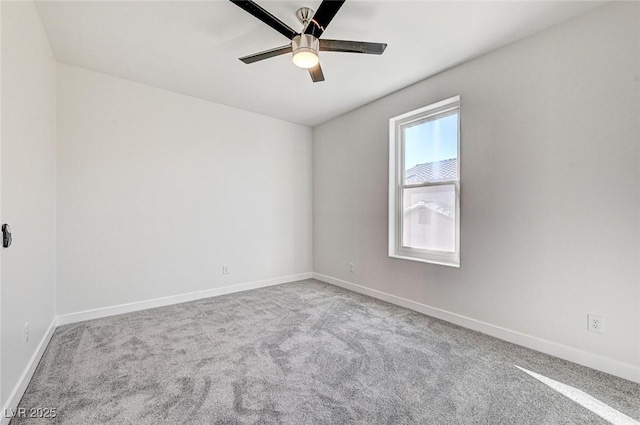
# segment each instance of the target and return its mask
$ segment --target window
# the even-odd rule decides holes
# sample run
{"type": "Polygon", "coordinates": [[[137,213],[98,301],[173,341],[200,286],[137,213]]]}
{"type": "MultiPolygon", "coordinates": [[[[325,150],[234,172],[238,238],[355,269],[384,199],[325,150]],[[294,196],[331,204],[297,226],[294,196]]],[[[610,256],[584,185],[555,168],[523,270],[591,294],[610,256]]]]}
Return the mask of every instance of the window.
{"type": "Polygon", "coordinates": [[[460,266],[460,181],[459,144],[460,97],[456,96],[390,119],[389,215],[389,256],[398,258],[432,263],[456,267],[460,266]]]}

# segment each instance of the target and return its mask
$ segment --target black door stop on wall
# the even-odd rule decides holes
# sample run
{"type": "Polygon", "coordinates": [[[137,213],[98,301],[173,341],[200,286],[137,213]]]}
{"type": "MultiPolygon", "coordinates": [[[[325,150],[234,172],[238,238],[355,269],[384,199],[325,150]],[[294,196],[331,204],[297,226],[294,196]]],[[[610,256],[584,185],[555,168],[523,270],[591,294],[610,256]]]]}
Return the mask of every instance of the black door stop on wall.
{"type": "Polygon", "coordinates": [[[3,248],[7,248],[11,246],[12,242],[11,228],[10,228],[9,224],[5,223],[6,224],[2,224],[3,245],[3,248]]]}

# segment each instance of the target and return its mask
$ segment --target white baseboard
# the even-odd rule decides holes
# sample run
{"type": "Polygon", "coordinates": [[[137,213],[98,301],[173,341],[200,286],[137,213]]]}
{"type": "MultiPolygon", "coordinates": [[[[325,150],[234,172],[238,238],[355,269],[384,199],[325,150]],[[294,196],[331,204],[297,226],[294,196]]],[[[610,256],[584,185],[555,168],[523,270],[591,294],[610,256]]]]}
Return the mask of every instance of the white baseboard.
{"type": "Polygon", "coordinates": [[[127,313],[186,302],[238,292],[254,289],[267,287],[285,283],[313,278],[313,272],[308,272],[300,274],[227,286],[154,299],[118,305],[72,313],[58,316],[58,325],[63,325],[127,313]]]}
{"type": "Polygon", "coordinates": [[[547,340],[504,328],[414,301],[356,284],[317,273],[312,273],[315,279],[397,305],[473,330],[553,356],[632,381],[640,383],[640,367],[625,363],[547,340]]]}
{"type": "Polygon", "coordinates": [[[21,399],[24,394],[31,379],[40,361],[57,326],[56,318],[54,317],[48,328],[29,361],[25,369],[7,400],[0,417],[0,425],[7,425],[10,421],[10,412],[15,412],[21,399]]]}

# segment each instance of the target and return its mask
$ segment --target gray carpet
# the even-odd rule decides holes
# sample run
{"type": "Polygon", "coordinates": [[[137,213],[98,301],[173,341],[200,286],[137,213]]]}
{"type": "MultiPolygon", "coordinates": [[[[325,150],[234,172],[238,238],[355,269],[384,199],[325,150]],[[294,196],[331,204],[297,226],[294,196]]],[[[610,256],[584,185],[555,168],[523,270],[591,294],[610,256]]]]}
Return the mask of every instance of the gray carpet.
{"type": "Polygon", "coordinates": [[[632,418],[640,418],[640,385],[626,381],[477,333],[389,304],[319,282],[310,280],[58,327],[19,406],[25,408],[52,407],[58,409],[55,420],[13,419],[11,423],[112,424],[574,424],[599,424],[608,422],[524,372],[518,366],[579,389],[632,418]]]}

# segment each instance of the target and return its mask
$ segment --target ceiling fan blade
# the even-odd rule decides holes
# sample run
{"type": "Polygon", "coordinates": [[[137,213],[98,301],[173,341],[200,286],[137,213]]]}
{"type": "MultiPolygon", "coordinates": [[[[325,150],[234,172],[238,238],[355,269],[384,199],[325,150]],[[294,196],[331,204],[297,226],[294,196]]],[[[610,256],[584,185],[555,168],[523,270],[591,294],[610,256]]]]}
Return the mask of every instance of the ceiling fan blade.
{"type": "Polygon", "coordinates": [[[292,39],[297,33],[291,28],[283,22],[257,4],[253,1],[248,1],[230,0],[230,1],[277,31],[289,39],[292,39]]]}
{"type": "Polygon", "coordinates": [[[319,50],[323,51],[346,52],[353,53],[374,54],[381,55],[387,47],[387,43],[378,43],[354,41],[320,39],[319,50]]]}
{"type": "Polygon", "coordinates": [[[311,68],[309,68],[309,73],[314,83],[316,82],[320,82],[325,80],[322,69],[320,63],[318,63],[315,67],[311,68]]]}
{"type": "Polygon", "coordinates": [[[266,59],[284,54],[291,53],[292,49],[291,44],[279,47],[268,50],[239,58],[243,62],[246,64],[249,64],[266,59]]]}
{"type": "Polygon", "coordinates": [[[309,34],[316,37],[320,37],[343,4],[344,4],[345,0],[324,0],[319,7],[305,30],[305,34],[309,34]]]}

